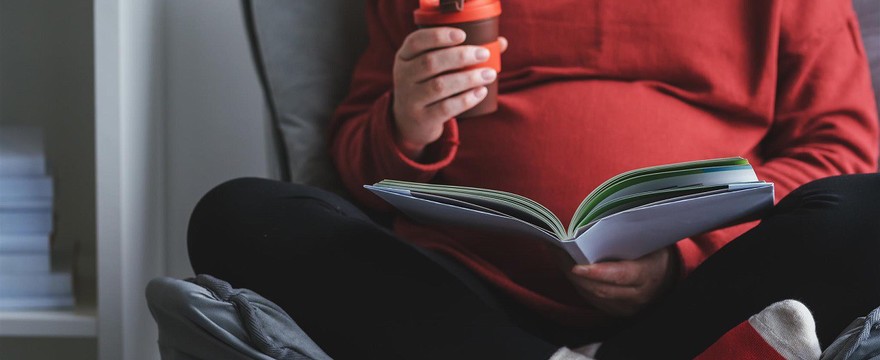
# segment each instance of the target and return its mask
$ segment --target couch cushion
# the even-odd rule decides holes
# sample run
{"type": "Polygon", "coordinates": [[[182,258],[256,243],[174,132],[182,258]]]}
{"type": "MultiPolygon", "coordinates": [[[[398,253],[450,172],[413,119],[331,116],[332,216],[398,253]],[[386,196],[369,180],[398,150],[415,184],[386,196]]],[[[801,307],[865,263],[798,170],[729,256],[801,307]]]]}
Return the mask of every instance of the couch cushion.
{"type": "Polygon", "coordinates": [[[341,189],[327,150],[326,129],[333,112],[346,94],[355,63],[367,44],[367,35],[364,12],[365,0],[323,0],[317,1],[255,0],[244,2],[251,14],[251,29],[256,41],[257,54],[261,57],[265,84],[268,88],[268,97],[274,108],[286,151],[291,181],[337,191],[341,189]]]}
{"type": "Polygon", "coordinates": [[[853,0],[853,5],[856,12],[858,14],[863,41],[867,53],[872,75],[872,81],[878,105],[880,105],[880,1],[876,0],[853,0]]]}

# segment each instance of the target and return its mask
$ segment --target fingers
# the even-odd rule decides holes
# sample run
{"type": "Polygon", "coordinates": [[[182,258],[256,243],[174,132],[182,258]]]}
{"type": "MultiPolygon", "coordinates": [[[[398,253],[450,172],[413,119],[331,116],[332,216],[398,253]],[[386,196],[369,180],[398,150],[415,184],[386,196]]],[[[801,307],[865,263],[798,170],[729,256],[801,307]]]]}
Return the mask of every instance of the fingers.
{"type": "Polygon", "coordinates": [[[583,296],[594,303],[597,301],[615,301],[636,302],[643,297],[642,289],[638,287],[612,284],[604,282],[588,279],[571,274],[568,274],[569,278],[575,285],[576,290],[583,296]]]}
{"type": "Polygon", "coordinates": [[[426,113],[428,117],[429,121],[438,121],[442,122],[457,116],[480,103],[486,96],[489,90],[485,87],[480,87],[476,89],[467,91],[463,93],[446,99],[431,105],[426,108],[426,113]]]}
{"type": "Polygon", "coordinates": [[[623,286],[638,286],[642,284],[642,278],[641,280],[642,270],[640,264],[634,261],[617,261],[613,262],[608,262],[585,265],[578,265],[572,268],[572,273],[583,278],[612,285],[623,286]]]}
{"type": "Polygon", "coordinates": [[[641,294],[640,290],[633,287],[612,285],[593,281],[584,284],[585,288],[595,297],[601,299],[624,299],[629,300],[639,298],[641,294]]]}
{"type": "Polygon", "coordinates": [[[641,289],[634,287],[614,285],[580,277],[569,272],[568,277],[574,284],[577,291],[591,304],[601,310],[611,315],[624,316],[632,315],[642,308],[648,300],[643,295],[641,289]]]}
{"type": "Polygon", "coordinates": [[[499,40],[501,52],[504,53],[507,49],[509,44],[508,41],[505,37],[499,37],[498,40],[499,40]]]}
{"type": "Polygon", "coordinates": [[[636,260],[614,261],[584,265],[580,265],[573,267],[571,272],[576,275],[589,279],[615,285],[636,286],[644,285],[649,282],[655,277],[662,278],[668,269],[668,263],[670,248],[664,248],[648,254],[636,260]]]}
{"type": "MultiPolygon", "coordinates": [[[[417,158],[426,145],[435,141],[441,136],[444,123],[479,104],[488,94],[488,90],[485,86],[494,82],[497,77],[496,71],[489,68],[472,69],[456,71],[463,68],[479,66],[490,58],[491,54],[487,47],[463,45],[466,35],[462,30],[449,27],[440,27],[415,31],[406,38],[397,53],[393,67],[393,115],[396,131],[395,141],[406,146],[406,154],[413,158],[417,158]]],[[[507,40],[499,37],[500,48],[507,49],[507,40]]]]}
{"type": "Polygon", "coordinates": [[[467,90],[490,84],[494,81],[497,75],[494,69],[486,68],[472,70],[444,75],[432,78],[417,85],[414,94],[417,94],[417,105],[426,106],[456,94],[461,93],[467,90]]]}
{"type": "Polygon", "coordinates": [[[578,265],[571,268],[567,275],[574,285],[578,292],[592,304],[612,314],[625,315],[633,314],[655,299],[669,283],[668,270],[669,248],[665,248],[635,260],[607,262],[588,265],[578,265]]]}
{"type": "Polygon", "coordinates": [[[464,41],[466,36],[465,32],[459,29],[448,27],[439,27],[437,28],[422,29],[414,32],[407,36],[398,52],[397,56],[402,60],[408,61],[413,59],[425,52],[436,49],[458,45],[464,41]]]}
{"type": "Polygon", "coordinates": [[[472,65],[477,65],[485,62],[490,56],[489,50],[480,46],[475,46],[463,45],[454,47],[437,50],[426,53],[411,60],[402,62],[400,66],[404,76],[415,81],[423,81],[442,73],[472,65]]]}

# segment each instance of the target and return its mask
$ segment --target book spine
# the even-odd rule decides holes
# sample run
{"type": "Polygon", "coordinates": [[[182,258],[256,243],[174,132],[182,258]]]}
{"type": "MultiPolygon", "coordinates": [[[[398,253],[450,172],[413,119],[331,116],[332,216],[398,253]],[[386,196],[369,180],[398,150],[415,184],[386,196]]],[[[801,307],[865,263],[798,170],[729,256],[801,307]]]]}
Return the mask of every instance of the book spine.
{"type": "Polygon", "coordinates": [[[59,296],[72,294],[72,277],[70,273],[60,273],[53,273],[17,274],[13,275],[9,274],[0,274],[0,296],[9,297],[59,296]]]}
{"type": "Polygon", "coordinates": [[[17,310],[40,309],[46,309],[65,308],[72,307],[75,303],[72,295],[49,296],[29,297],[7,297],[0,294],[0,310],[17,310]]]}
{"type": "Polygon", "coordinates": [[[22,235],[12,234],[0,234],[0,253],[38,252],[48,253],[50,249],[50,235],[47,233],[43,234],[26,234],[22,235]]]}
{"type": "Polygon", "coordinates": [[[0,176],[25,176],[46,175],[46,162],[45,157],[41,156],[9,155],[2,155],[0,158],[0,176]]]}
{"type": "Polygon", "coordinates": [[[25,199],[50,199],[54,196],[53,189],[53,182],[51,177],[45,176],[0,176],[0,201],[4,200],[25,199]]]}
{"type": "Polygon", "coordinates": [[[50,253],[14,253],[8,254],[4,253],[0,255],[0,274],[8,274],[6,275],[17,274],[49,273],[51,269],[50,253]]]}
{"type": "Polygon", "coordinates": [[[4,198],[0,197],[0,212],[11,212],[34,211],[47,211],[52,209],[52,197],[36,198],[4,198]]]}
{"type": "Polygon", "coordinates": [[[589,260],[579,245],[577,239],[560,242],[563,248],[570,256],[575,263],[583,265],[590,264],[589,260]]]}
{"type": "Polygon", "coordinates": [[[19,209],[21,210],[0,209],[0,234],[43,234],[52,232],[53,223],[51,210],[46,207],[41,209],[19,209]]]}

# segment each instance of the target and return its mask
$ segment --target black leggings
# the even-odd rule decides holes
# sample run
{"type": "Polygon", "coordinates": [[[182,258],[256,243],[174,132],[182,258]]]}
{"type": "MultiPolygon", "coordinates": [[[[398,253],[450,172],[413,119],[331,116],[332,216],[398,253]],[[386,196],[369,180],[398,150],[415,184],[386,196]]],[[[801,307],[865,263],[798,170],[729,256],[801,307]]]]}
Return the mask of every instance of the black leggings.
{"type": "MultiPolygon", "coordinates": [[[[196,273],[215,275],[236,287],[250,288],[282,306],[327,353],[338,359],[547,359],[562,345],[577,346],[595,339],[590,336],[536,321],[492,287],[455,262],[397,239],[392,233],[370,221],[359,209],[337,196],[315,188],[263,179],[247,178],[230,181],[211,190],[196,206],[189,225],[188,246],[191,263],[196,273]]],[[[630,325],[603,340],[598,359],[693,358],[731,328],[772,303],[785,299],[798,299],[813,311],[820,341],[826,347],[847,324],[880,304],[880,174],[831,177],[802,186],[781,201],[761,224],[717,252],[648,312],[640,314],[630,325]]]]}

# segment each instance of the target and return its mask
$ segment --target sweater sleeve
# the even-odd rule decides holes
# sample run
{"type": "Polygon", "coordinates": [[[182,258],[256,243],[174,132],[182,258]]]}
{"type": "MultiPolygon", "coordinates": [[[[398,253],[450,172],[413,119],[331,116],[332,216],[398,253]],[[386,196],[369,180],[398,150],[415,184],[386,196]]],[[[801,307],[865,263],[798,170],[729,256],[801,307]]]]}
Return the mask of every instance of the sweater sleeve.
{"type": "Polygon", "coordinates": [[[400,39],[412,30],[401,24],[401,20],[387,15],[402,13],[399,9],[387,9],[393,2],[377,0],[367,1],[367,23],[370,42],[356,66],[348,95],[334,113],[330,128],[331,155],[344,185],[361,204],[377,209],[388,209],[387,205],[364,189],[362,185],[371,184],[386,178],[400,180],[426,182],[432,179],[438,171],[449,164],[455,156],[458,143],[458,130],[455,118],[447,122],[440,139],[426,148],[425,155],[417,161],[406,156],[396,144],[394,134],[395,130],[392,107],[393,66],[400,39]]]}
{"type": "MultiPolygon", "coordinates": [[[[780,34],[777,89],[774,123],[754,154],[763,161],[753,163],[759,179],[775,183],[776,199],[781,199],[798,187],[813,180],[834,175],[873,172],[877,171],[878,145],[878,115],[871,85],[869,68],[856,17],[848,0],[836,1],[796,2],[790,12],[783,9],[780,34]]],[[[681,241],[677,245],[684,275],[693,270],[710,255],[755,225],[753,222],[705,234],[681,241]]]]}

